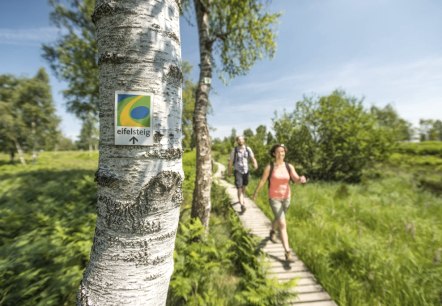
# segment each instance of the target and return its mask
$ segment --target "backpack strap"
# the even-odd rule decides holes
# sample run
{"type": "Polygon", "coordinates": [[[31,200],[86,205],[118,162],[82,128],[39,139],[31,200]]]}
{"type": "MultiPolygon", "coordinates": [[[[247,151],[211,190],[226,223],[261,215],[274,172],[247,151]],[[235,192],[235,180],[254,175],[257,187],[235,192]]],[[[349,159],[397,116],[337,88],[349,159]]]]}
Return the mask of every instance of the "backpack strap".
{"type": "Polygon", "coordinates": [[[250,148],[246,146],[247,158],[248,160],[252,154],[251,151],[251,149],[250,148]]]}
{"type": "Polygon", "coordinates": [[[270,188],[270,181],[272,174],[274,166],[273,162],[271,162],[270,165],[270,170],[268,178],[268,188],[270,188]]]}
{"type": "Polygon", "coordinates": [[[236,146],[235,145],[234,150],[233,165],[235,165],[238,153],[238,147],[236,146]]]}
{"type": "Polygon", "coordinates": [[[294,183],[296,182],[292,179],[291,174],[291,170],[289,166],[289,163],[287,162],[285,162],[286,167],[289,174],[290,180],[290,181],[294,183]]]}
{"type": "MultiPolygon", "coordinates": [[[[239,149],[238,146],[235,146],[234,149],[234,154],[233,165],[234,165],[238,156],[239,149]]],[[[252,155],[251,152],[250,148],[246,146],[245,147],[246,156],[245,156],[247,159],[252,155]]]]}

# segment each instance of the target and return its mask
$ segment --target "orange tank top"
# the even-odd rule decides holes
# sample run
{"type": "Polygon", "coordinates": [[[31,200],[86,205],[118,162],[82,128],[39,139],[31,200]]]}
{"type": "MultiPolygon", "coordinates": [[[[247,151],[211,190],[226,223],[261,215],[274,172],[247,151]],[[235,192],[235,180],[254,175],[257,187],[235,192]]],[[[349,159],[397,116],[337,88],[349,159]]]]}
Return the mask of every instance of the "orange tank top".
{"type": "Polygon", "coordinates": [[[286,199],[290,198],[290,185],[289,187],[290,176],[284,163],[277,167],[274,166],[270,180],[269,194],[269,198],[276,199],[286,199]]]}

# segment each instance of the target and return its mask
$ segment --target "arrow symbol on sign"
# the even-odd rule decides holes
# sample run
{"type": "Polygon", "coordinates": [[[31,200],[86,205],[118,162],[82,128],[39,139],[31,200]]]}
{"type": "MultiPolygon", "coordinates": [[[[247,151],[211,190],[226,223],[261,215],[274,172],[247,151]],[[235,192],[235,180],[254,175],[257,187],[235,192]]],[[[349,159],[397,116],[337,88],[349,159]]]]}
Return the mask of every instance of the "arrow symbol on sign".
{"type": "Polygon", "coordinates": [[[130,143],[132,140],[133,145],[134,144],[139,141],[138,140],[138,139],[134,137],[130,138],[129,141],[130,143]]]}

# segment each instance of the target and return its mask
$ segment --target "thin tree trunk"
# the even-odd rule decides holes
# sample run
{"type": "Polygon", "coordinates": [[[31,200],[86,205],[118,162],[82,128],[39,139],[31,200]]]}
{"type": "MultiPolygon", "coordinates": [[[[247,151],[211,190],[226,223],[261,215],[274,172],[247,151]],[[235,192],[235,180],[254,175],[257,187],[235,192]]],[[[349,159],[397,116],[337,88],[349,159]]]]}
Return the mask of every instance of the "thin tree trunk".
{"type": "Polygon", "coordinates": [[[26,165],[26,162],[24,157],[24,153],[19,142],[17,140],[13,141],[15,142],[16,149],[19,156],[20,162],[24,165],[26,165]]]}
{"type": "Polygon", "coordinates": [[[100,121],[99,168],[95,177],[98,185],[97,210],[97,221],[90,262],[84,274],[77,300],[77,305],[165,305],[170,277],[173,271],[173,252],[182,195],[181,185],[183,180],[181,138],[181,112],[182,108],[181,93],[182,75],[180,66],[181,56],[179,37],[179,9],[175,0],[116,0],[108,2],[97,0],[93,17],[97,30],[97,42],[99,55],[100,121]],[[115,91],[134,91],[154,94],[151,118],[154,146],[114,145],[115,91]]]}
{"type": "Polygon", "coordinates": [[[36,125],[34,121],[32,121],[31,126],[31,132],[33,136],[32,143],[32,163],[35,164],[37,160],[38,155],[36,149],[36,128],[35,130],[36,125]]]}
{"type": "Polygon", "coordinates": [[[10,163],[13,164],[14,164],[15,160],[15,150],[13,149],[11,149],[9,150],[10,154],[10,163]]]}
{"type": "Polygon", "coordinates": [[[210,216],[211,204],[210,196],[212,179],[211,146],[211,141],[208,127],[207,118],[209,103],[209,96],[212,73],[212,48],[213,42],[210,40],[209,33],[210,26],[209,21],[208,11],[210,4],[210,0],[205,1],[195,0],[195,7],[199,32],[200,60],[200,73],[199,80],[196,91],[196,97],[194,115],[193,119],[194,133],[196,141],[196,175],[191,215],[193,217],[198,217],[204,226],[208,229],[210,216]]]}

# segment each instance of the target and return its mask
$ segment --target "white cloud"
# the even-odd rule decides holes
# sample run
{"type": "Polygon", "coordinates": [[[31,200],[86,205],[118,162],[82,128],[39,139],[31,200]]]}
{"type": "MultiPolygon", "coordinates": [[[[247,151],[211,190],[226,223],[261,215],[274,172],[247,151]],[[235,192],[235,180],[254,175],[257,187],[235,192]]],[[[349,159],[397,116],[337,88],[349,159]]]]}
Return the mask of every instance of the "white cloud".
{"type": "Polygon", "coordinates": [[[42,43],[48,42],[54,39],[58,33],[58,29],[54,27],[43,27],[39,28],[17,29],[0,28],[0,44],[15,45],[38,45],[42,43]]]}
{"type": "Polygon", "coordinates": [[[223,89],[223,98],[215,96],[211,100],[214,107],[214,114],[211,123],[218,130],[213,134],[217,137],[223,137],[229,135],[233,126],[240,132],[245,128],[255,129],[260,123],[268,126],[276,110],[280,114],[284,108],[290,112],[294,109],[295,102],[310,94],[327,95],[337,88],[344,89],[347,93],[358,98],[364,98],[365,107],[376,105],[382,107],[390,102],[402,117],[417,126],[420,118],[442,119],[442,57],[438,56],[418,59],[406,62],[383,63],[372,60],[351,61],[344,64],[327,67],[327,69],[319,68],[305,72],[282,75],[278,78],[271,78],[267,81],[254,82],[252,79],[243,85],[236,85],[223,89]]]}

